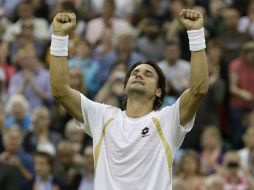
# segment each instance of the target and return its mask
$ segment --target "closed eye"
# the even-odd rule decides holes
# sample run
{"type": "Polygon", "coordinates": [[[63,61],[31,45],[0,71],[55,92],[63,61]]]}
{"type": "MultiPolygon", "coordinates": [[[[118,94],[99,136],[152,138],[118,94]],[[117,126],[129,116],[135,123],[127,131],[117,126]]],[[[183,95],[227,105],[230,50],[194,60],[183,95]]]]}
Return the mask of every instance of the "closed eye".
{"type": "Polygon", "coordinates": [[[154,77],[154,76],[153,72],[152,72],[148,70],[145,71],[145,76],[150,77],[154,77]]]}

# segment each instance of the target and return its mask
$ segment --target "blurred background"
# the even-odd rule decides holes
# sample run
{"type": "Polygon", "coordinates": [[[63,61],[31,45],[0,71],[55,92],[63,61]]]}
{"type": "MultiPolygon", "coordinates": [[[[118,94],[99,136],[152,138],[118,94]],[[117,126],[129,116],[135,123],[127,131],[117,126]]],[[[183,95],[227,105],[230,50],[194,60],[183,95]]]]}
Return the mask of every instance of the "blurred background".
{"type": "Polygon", "coordinates": [[[174,160],[173,190],[254,190],[254,0],[29,0],[0,0],[0,190],[7,190],[59,190],[93,190],[93,176],[94,178],[92,139],[82,131],[76,128],[73,120],[66,110],[55,101],[50,94],[49,75],[51,24],[53,17],[59,12],[74,12],[77,16],[77,28],[70,34],[68,63],[71,86],[93,100],[103,103],[122,108],[124,77],[129,66],[140,60],[149,59],[155,60],[163,70],[167,80],[167,95],[164,101],[164,106],[173,104],[189,84],[190,70],[190,54],[187,33],[176,17],[182,8],[194,9],[203,13],[210,78],[210,88],[197,113],[194,128],[186,137],[181,148],[177,153],[174,160]]]}

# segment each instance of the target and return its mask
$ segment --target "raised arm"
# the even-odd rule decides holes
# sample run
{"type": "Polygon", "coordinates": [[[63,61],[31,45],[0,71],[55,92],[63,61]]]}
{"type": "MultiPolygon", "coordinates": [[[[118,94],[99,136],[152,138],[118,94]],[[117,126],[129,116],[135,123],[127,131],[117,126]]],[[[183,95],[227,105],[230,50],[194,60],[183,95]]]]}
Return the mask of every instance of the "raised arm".
{"type": "Polygon", "coordinates": [[[196,11],[185,9],[183,9],[179,16],[182,23],[188,31],[188,35],[189,39],[191,53],[190,86],[180,97],[180,122],[183,126],[191,120],[195,114],[201,101],[208,91],[209,85],[209,80],[207,59],[205,49],[205,41],[203,27],[203,15],[196,11]]]}
{"type": "Polygon", "coordinates": [[[81,110],[81,106],[80,93],[70,87],[69,80],[69,75],[67,62],[68,46],[68,34],[75,28],[76,24],[76,18],[75,14],[71,13],[58,13],[55,17],[53,23],[53,33],[50,52],[51,52],[50,71],[50,79],[51,91],[52,95],[60,104],[64,106],[67,111],[75,118],[83,123],[83,119],[81,110]]]}

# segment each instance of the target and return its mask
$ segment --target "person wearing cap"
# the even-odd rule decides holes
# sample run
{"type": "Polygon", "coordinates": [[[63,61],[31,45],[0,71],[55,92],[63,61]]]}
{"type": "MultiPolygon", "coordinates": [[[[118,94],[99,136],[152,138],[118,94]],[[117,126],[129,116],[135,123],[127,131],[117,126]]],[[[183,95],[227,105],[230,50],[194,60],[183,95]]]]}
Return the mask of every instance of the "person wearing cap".
{"type": "Polygon", "coordinates": [[[253,109],[254,105],[254,61],[253,63],[254,57],[254,41],[250,41],[242,45],[240,52],[240,56],[236,59],[231,62],[229,66],[229,73],[230,93],[231,97],[230,98],[230,129],[234,147],[237,148],[241,147],[241,137],[244,131],[244,127],[242,126],[241,121],[243,117],[249,110],[253,109]]]}

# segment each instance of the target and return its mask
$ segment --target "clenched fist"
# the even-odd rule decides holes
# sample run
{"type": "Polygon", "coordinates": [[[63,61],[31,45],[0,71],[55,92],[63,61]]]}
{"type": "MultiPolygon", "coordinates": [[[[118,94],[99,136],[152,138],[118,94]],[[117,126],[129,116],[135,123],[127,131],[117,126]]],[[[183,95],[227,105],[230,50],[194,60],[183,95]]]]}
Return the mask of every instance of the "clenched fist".
{"type": "Polygon", "coordinates": [[[184,9],[180,12],[179,17],[179,18],[181,22],[187,30],[197,30],[202,28],[203,26],[203,16],[200,12],[188,9],[184,9]]]}
{"type": "Polygon", "coordinates": [[[73,13],[59,13],[54,17],[53,24],[53,34],[56,35],[61,36],[65,36],[69,34],[76,26],[76,15],[73,13]]]}

